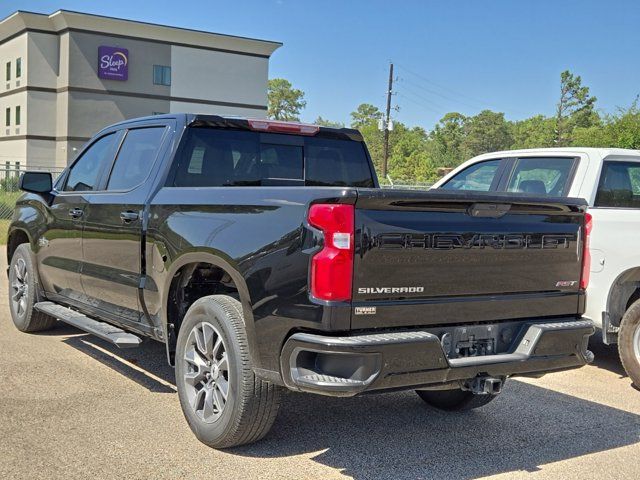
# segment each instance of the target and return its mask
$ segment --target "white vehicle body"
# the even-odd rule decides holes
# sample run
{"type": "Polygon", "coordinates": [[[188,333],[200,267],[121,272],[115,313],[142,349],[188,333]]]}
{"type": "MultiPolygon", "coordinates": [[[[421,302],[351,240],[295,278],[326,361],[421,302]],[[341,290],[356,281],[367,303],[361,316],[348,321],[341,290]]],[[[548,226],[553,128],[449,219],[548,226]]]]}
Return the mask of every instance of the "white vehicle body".
{"type": "MultiPolygon", "coordinates": [[[[432,188],[454,188],[444,186],[474,165],[498,159],[511,159],[512,163],[527,158],[551,161],[555,159],[572,158],[576,160],[564,190],[560,195],[587,199],[593,220],[593,226],[590,239],[591,263],[590,281],[588,286],[585,317],[589,318],[602,330],[604,343],[616,343],[621,319],[628,307],[640,297],[640,203],[634,203],[640,199],[640,181],[634,183],[632,200],[626,200],[627,206],[605,206],[606,202],[604,191],[609,188],[607,195],[616,195],[620,190],[610,184],[627,180],[613,177],[622,168],[629,168],[628,172],[640,173],[640,150],[592,148],[545,148],[495,152],[480,155],[465,162],[436,183],[432,188]],[[607,177],[602,177],[606,172],[613,172],[607,177]],[[600,199],[596,201],[600,186],[600,199]]],[[[512,180],[503,178],[499,189],[492,183],[490,191],[528,191],[524,190],[509,190],[503,187],[514,184],[512,180]]],[[[509,172],[512,176],[516,171],[515,167],[509,172]]]]}

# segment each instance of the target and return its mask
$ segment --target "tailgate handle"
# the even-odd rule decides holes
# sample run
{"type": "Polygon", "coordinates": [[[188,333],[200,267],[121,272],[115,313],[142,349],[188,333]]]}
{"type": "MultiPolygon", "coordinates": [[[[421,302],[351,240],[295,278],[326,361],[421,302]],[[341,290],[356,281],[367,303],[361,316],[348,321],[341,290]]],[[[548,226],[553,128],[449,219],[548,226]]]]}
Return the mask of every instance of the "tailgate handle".
{"type": "Polygon", "coordinates": [[[511,205],[507,204],[476,203],[469,207],[468,214],[474,217],[491,218],[499,218],[503,216],[509,212],[511,205]]]}

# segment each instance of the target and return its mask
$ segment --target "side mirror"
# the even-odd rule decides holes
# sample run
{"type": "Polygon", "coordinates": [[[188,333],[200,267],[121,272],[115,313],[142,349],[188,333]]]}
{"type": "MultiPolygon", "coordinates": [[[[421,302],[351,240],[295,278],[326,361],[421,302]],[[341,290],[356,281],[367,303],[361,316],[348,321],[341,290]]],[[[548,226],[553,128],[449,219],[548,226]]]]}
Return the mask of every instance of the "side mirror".
{"type": "Polygon", "coordinates": [[[47,194],[51,192],[53,188],[52,185],[52,175],[47,172],[42,172],[28,171],[20,175],[19,184],[19,188],[24,191],[39,194],[47,194]]]}

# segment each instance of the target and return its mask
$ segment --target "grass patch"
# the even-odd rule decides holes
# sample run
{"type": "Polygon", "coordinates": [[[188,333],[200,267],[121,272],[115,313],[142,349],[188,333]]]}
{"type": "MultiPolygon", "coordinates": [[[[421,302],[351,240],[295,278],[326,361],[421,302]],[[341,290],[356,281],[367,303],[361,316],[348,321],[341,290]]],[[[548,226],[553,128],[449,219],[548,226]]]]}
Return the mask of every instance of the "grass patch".
{"type": "Polygon", "coordinates": [[[9,224],[10,224],[11,220],[7,219],[0,219],[0,245],[6,245],[7,241],[7,236],[9,224]]]}

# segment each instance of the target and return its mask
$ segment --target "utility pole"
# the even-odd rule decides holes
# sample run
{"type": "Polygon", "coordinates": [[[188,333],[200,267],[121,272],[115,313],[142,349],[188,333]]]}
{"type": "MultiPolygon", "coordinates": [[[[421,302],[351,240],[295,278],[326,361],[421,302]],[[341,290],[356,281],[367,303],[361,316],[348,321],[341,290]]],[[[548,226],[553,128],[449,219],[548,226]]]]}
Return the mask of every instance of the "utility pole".
{"type": "Polygon", "coordinates": [[[389,152],[389,142],[391,102],[392,91],[393,83],[393,63],[390,63],[389,74],[387,97],[386,110],[386,116],[384,124],[384,153],[382,169],[382,176],[385,180],[387,176],[387,171],[389,152]]]}

